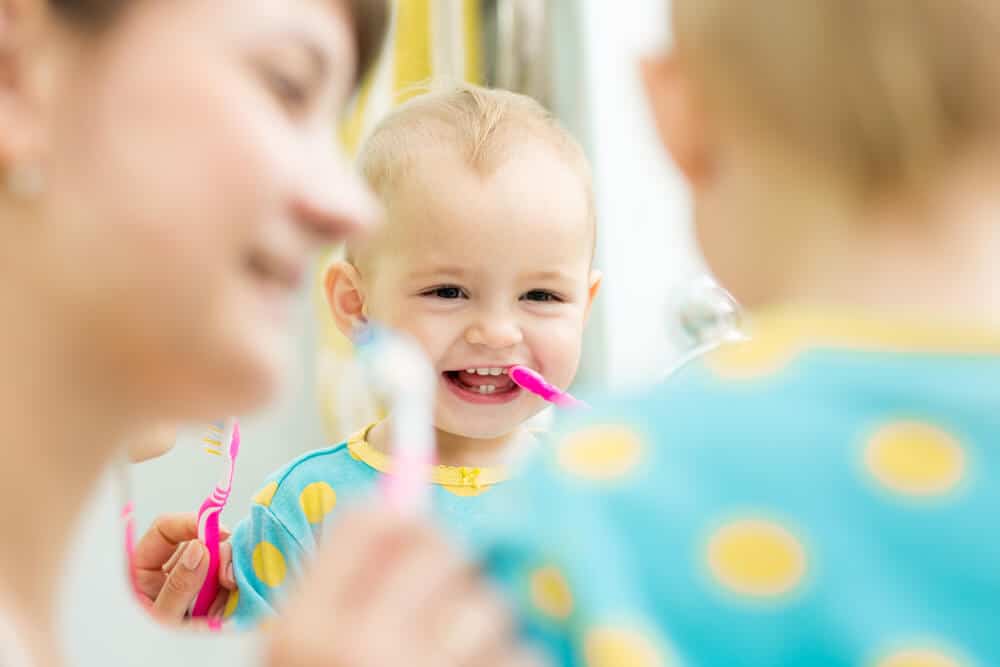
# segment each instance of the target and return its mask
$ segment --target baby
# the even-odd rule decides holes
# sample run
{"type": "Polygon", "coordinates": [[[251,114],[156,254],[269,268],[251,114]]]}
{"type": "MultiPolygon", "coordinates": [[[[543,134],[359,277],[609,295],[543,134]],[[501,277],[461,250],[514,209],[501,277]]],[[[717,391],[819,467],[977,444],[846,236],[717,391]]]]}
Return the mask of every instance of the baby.
{"type": "Polygon", "coordinates": [[[553,428],[553,445],[536,448],[540,459],[519,478],[508,525],[488,550],[488,566],[521,605],[527,631],[549,647],[558,665],[649,667],[671,665],[942,667],[1000,664],[1000,539],[994,523],[1000,503],[1000,271],[998,261],[1000,146],[1000,4],[983,0],[756,0],[673,0],[674,48],[645,62],[643,73],[662,139],[692,189],[698,241],[714,271],[750,311],[752,341],[724,348],[653,390],[601,403],[553,428]]]}
{"type": "MultiPolygon", "coordinates": [[[[502,505],[511,449],[525,437],[524,423],[544,407],[542,401],[518,388],[506,374],[512,365],[533,367],[559,388],[569,386],[578,368],[585,322],[601,280],[592,267],[596,233],[588,162],[579,146],[536,101],[505,91],[463,87],[419,96],[386,117],[363,147],[360,157],[362,172],[387,211],[387,224],[363,245],[348,247],[347,260],[331,265],[325,279],[330,310],[339,329],[348,337],[370,320],[407,333],[420,343],[438,375],[434,421],[438,464],[433,471],[433,512],[472,542],[502,505]]],[[[370,494],[377,479],[391,466],[387,420],[368,426],[342,444],[302,456],[272,476],[255,497],[250,516],[237,526],[233,539],[233,565],[239,592],[231,597],[227,612],[241,626],[254,621],[277,605],[321,535],[322,526],[335,507],[370,494]]]]}

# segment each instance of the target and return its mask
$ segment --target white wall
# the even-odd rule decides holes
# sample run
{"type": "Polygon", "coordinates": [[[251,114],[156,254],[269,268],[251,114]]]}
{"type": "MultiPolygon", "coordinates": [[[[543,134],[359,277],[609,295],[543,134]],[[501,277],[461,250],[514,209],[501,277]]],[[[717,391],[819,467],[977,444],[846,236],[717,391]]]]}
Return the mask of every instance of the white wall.
{"type": "Polygon", "coordinates": [[[670,337],[668,304],[682,287],[704,271],[691,237],[689,201],[680,178],[661,150],[647,107],[638,72],[638,60],[643,53],[662,44],[667,34],[668,14],[665,0],[630,0],[621,3],[604,0],[561,0],[555,4],[556,111],[582,139],[594,165],[597,213],[599,217],[598,264],[607,274],[595,318],[583,382],[590,384],[601,383],[615,388],[648,382],[679,353],[670,337]]]}

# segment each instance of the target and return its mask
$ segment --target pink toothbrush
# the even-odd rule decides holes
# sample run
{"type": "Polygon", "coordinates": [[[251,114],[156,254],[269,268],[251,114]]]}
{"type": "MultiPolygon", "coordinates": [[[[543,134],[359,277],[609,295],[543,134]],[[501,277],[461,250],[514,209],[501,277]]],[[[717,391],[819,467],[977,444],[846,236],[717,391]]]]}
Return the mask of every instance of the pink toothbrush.
{"type": "Polygon", "coordinates": [[[553,404],[563,408],[578,408],[589,407],[586,403],[575,398],[570,394],[557,388],[549,383],[538,372],[523,366],[513,366],[508,371],[510,379],[521,387],[530,392],[553,404]]]}
{"type": "MultiPolygon", "coordinates": [[[[209,551],[209,566],[205,581],[194,603],[191,613],[192,618],[206,616],[219,591],[218,575],[220,564],[220,538],[219,515],[226,505],[231,491],[236,458],[240,448],[240,432],[238,422],[234,419],[230,421],[231,426],[228,430],[225,423],[213,424],[210,431],[203,439],[207,452],[214,455],[223,456],[224,460],[222,479],[201,506],[198,515],[198,530],[199,538],[209,551]],[[229,435],[228,447],[223,450],[224,435],[229,435]]],[[[218,624],[213,624],[211,629],[218,629],[218,624]]]]}
{"type": "Polygon", "coordinates": [[[123,509],[121,516],[124,526],[126,559],[128,571],[129,581],[133,591],[140,601],[147,599],[138,583],[137,570],[135,563],[135,538],[134,515],[134,505],[131,499],[129,499],[123,509]]]}

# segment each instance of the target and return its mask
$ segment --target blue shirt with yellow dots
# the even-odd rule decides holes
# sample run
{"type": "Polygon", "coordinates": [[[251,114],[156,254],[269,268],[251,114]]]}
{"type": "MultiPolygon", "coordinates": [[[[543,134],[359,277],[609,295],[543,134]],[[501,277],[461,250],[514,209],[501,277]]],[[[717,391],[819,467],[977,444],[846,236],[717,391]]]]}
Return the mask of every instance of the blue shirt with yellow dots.
{"type": "Polygon", "coordinates": [[[962,667],[1000,665],[1000,331],[980,331],[858,313],[787,311],[759,315],[752,341],[721,350],[650,391],[570,415],[553,432],[554,446],[539,448],[540,461],[515,482],[511,500],[522,505],[485,540],[483,559],[520,608],[526,633],[553,654],[558,664],[612,667],[831,665],[886,667],[962,667]]]}
{"type": "MultiPolygon", "coordinates": [[[[234,574],[239,592],[230,597],[225,614],[235,627],[248,627],[264,620],[280,602],[283,593],[298,576],[305,556],[314,550],[322,535],[324,525],[336,508],[366,500],[373,493],[378,477],[391,468],[390,458],[367,441],[372,425],[337,446],[305,454],[274,474],[254,497],[249,516],[237,525],[232,538],[234,574]]],[[[507,471],[500,467],[486,468],[435,466],[432,472],[432,512],[444,524],[474,545],[475,539],[502,509],[507,471]]]]}

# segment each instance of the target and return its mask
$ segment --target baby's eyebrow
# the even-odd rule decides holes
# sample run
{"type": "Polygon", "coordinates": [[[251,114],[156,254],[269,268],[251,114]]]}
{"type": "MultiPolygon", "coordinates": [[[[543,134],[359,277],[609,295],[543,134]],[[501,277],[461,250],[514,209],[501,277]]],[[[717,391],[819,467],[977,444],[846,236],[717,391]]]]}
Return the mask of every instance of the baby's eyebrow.
{"type": "Polygon", "coordinates": [[[438,266],[426,269],[422,269],[411,272],[408,277],[412,280],[416,280],[432,278],[454,278],[459,279],[465,277],[466,273],[462,268],[451,266],[438,266]]]}
{"type": "Polygon", "coordinates": [[[572,280],[572,276],[566,272],[557,270],[540,270],[542,271],[533,272],[526,274],[525,277],[530,280],[549,281],[568,281],[572,280]]]}

